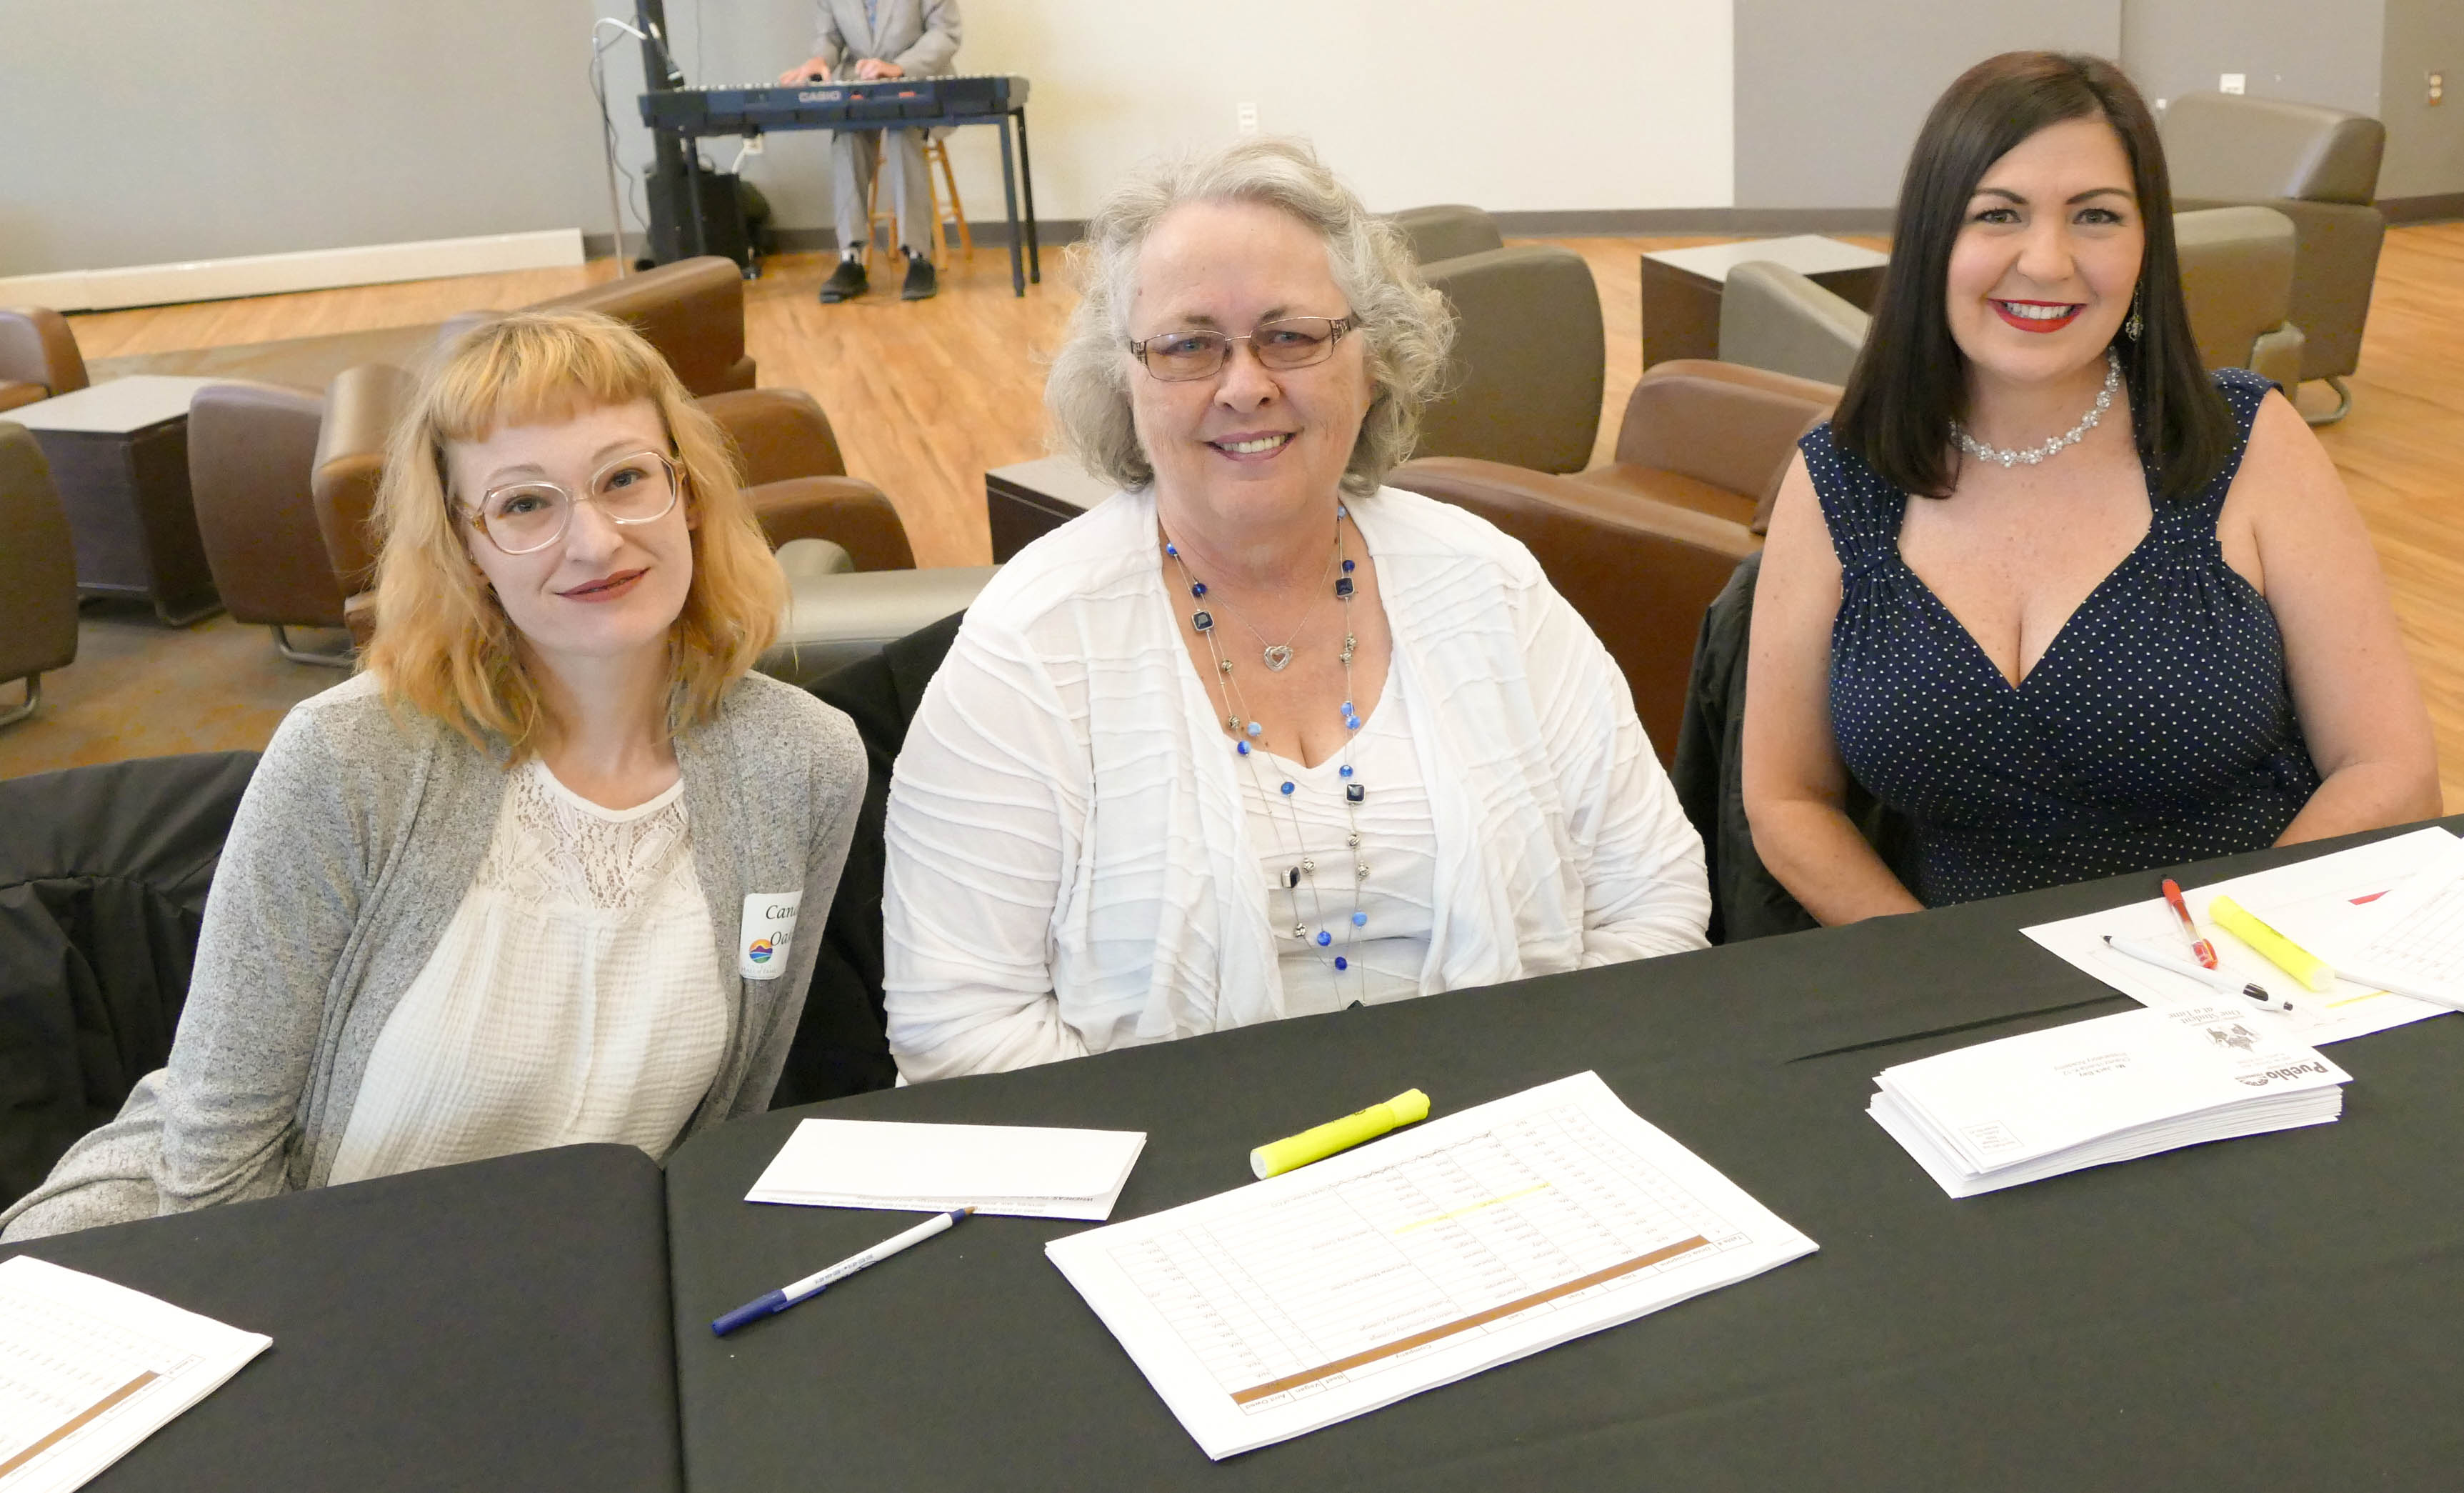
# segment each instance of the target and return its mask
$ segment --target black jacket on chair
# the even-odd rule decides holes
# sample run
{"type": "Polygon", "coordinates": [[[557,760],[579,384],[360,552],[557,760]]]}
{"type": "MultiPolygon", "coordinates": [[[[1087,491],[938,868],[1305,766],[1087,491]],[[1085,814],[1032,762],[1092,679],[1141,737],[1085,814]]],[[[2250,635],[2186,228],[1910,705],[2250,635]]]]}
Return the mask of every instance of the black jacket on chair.
{"type": "Polygon", "coordinates": [[[850,715],[868,751],[869,781],[851,846],[831,905],[799,1025],[771,1105],[777,1109],[892,1087],[898,1074],[886,1039],[882,905],[884,893],[886,808],[892,766],[925,690],[957,636],[963,611],[891,643],[877,654],[835,671],[811,687],[814,694],[850,715]]]}
{"type": "Polygon", "coordinates": [[[0,780],[0,1202],[12,1201],[40,1182],[69,1145],[117,1113],[137,1079],[165,1063],[189,982],[209,884],[232,818],[258,758],[255,753],[237,752],[141,759],[0,780]]]}
{"type": "MultiPolygon", "coordinates": [[[[1749,627],[1761,556],[1759,552],[1745,559],[1706,612],[1695,651],[1671,777],[1682,806],[1703,838],[1713,908],[1707,936],[1716,944],[1810,929],[1819,924],[1763,866],[1755,847],[1743,801],[1741,743],[1746,693],[1749,627]]],[[[1907,820],[1876,801],[1851,777],[1843,808],[1889,867],[1904,877],[1901,859],[1911,841],[1907,820]]]]}

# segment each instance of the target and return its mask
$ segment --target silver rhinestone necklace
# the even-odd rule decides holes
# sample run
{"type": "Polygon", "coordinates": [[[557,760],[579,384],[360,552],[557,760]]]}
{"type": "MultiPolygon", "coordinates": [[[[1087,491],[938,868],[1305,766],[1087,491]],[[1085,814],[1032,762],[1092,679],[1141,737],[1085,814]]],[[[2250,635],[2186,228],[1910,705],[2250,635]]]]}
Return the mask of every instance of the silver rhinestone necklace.
{"type": "Polygon", "coordinates": [[[2016,464],[2036,465],[2079,442],[2110,409],[2123,379],[2118,355],[2108,348],[2106,378],[2093,406],[2074,428],[2060,436],[2050,438],[2040,446],[2004,450],[1977,441],[1959,422],[1952,422],[1949,429],[1956,443],[1966,452],[1984,461],[1996,462],[2007,470],[2016,464]]]}

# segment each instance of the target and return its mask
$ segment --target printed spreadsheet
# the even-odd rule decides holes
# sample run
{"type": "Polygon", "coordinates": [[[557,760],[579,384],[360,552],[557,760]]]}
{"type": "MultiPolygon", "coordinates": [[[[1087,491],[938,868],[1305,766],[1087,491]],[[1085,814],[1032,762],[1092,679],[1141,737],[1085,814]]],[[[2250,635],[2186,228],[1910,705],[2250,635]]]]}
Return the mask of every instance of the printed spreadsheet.
{"type": "Polygon", "coordinates": [[[1707,1165],[1623,1107],[1596,1075],[1587,1073],[1455,1114],[1287,1175],[1161,1214],[1054,1241],[1046,1250],[1116,1334],[1202,1448],[1218,1458],[1303,1433],[1756,1274],[1816,1247],[1707,1165]]]}

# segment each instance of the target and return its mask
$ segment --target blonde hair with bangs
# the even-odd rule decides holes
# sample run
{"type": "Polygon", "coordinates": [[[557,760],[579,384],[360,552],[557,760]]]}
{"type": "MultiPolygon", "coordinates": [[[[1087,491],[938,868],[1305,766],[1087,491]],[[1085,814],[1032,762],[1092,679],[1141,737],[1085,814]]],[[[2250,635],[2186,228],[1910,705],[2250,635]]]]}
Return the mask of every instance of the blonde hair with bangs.
{"type": "Polygon", "coordinates": [[[739,482],[726,434],[693,400],[661,355],[627,325],[594,312],[535,310],[492,319],[459,337],[424,374],[389,439],[374,519],[381,544],[375,585],[376,628],[361,666],[378,678],[388,702],[442,719],[485,752],[493,736],[506,745],[508,766],[529,756],[543,719],[539,691],[517,648],[517,631],[469,554],[469,545],[483,543],[450,487],[448,446],[483,441],[503,428],[567,421],[591,410],[647,400],[658,407],[682,475],[682,498],[696,522],[691,533],[693,572],[687,597],[671,631],[671,730],[705,722],[774,637],[785,604],[785,584],[739,482]]]}

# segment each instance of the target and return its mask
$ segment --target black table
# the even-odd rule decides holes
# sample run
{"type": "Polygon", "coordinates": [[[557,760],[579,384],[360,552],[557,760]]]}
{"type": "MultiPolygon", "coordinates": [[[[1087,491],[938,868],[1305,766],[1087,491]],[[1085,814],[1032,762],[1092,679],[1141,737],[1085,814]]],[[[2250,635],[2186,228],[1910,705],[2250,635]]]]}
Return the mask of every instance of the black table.
{"type": "MultiPolygon", "coordinates": [[[[710,1317],[902,1227],[891,1214],[752,1206],[739,1199],[804,1110],[743,1120],[691,1142],[670,1160],[668,1203],[685,1463],[693,1487],[1397,1489],[2146,1488],[2453,1486],[2464,1450],[2457,1329],[2464,1322],[2463,1021],[2438,1020],[2337,1045],[2333,1056],[2355,1076],[2341,1124],[2199,1148],[1954,1202],[1860,1111],[1882,1066],[1999,1036],[2130,1008],[2130,1002],[2020,937],[2018,927],[2146,896],[2144,876],[1099,1056],[1067,1065],[839,1100],[832,1116],[1142,1128],[1151,1139],[1114,1216],[1132,1218],[1245,1183],[1247,1148],[1417,1084],[1446,1112],[1592,1067],[1627,1102],[1821,1244],[1820,1253],[1735,1286],[1292,1441],[1210,1464],[1044,1254],[1043,1242],[1087,1225],[986,1218],[722,1343],[707,1332],[710,1317]]],[[[2194,884],[2299,857],[2268,851],[2200,867],[2194,884]]]]}
{"type": "Polygon", "coordinates": [[[575,1490],[654,1493],[680,1488],[658,1168],[635,1148],[587,1145],[452,1167],[0,1247],[90,1273],[273,1339],[273,1345],[215,1393],[159,1431],[88,1486],[99,1493],[138,1490],[575,1490]]]}

